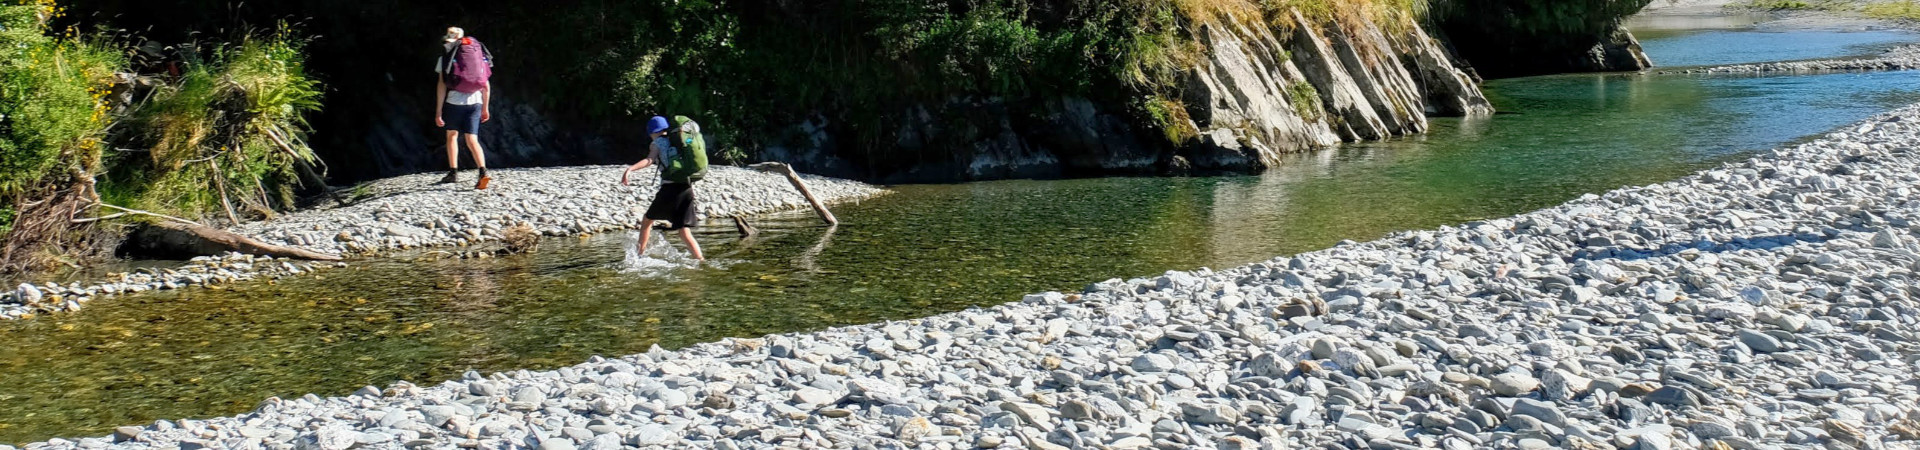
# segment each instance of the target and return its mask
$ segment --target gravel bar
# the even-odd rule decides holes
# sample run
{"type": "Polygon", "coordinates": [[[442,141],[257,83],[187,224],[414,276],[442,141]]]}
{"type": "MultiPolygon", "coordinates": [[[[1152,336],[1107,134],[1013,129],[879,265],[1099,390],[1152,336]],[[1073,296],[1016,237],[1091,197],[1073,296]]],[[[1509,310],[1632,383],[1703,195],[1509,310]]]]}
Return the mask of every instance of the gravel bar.
{"type": "Polygon", "coordinates": [[[53,282],[39,284],[23,283],[11,291],[0,292],[0,320],[29,319],[38,315],[76,311],[98,298],[149,291],[181,289],[299,276],[306,273],[344,265],[344,263],[322,263],[230,253],[225,255],[194,258],[182,266],[164,269],[144,268],[124,273],[112,273],[90,283],[77,281],[64,284],[53,282]]]}
{"type": "Polygon", "coordinates": [[[1657,74],[1732,75],[1796,75],[1843,72],[1912,70],[1920,67],[1920,45],[1904,45],[1894,48],[1879,57],[1844,59],[1827,59],[1760,63],[1658,70],[1651,72],[1657,74]]]}
{"type": "MultiPolygon", "coordinates": [[[[658,187],[657,171],[636,172],[633,186],[616,185],[622,166],[583,166],[579,167],[493,170],[495,182],[485,191],[470,189],[474,171],[463,171],[467,183],[434,185],[444,173],[410,175],[375,181],[354,192],[359,201],[343,206],[305,210],[267,221],[247,223],[231,230],[273,244],[301,247],[323,252],[362,255],[412,248],[473,244],[499,240],[503,229],[525,223],[548,237],[638,228],[643,211],[658,187]]],[[[109,275],[108,279],[66,283],[22,284],[0,294],[0,320],[33,318],[37,315],[75,311],[95,299],[119,294],[214,285],[266,277],[279,278],[333,266],[230,254],[196,259],[179,268],[109,275]]],[[[695,188],[703,218],[764,214],[811,207],[784,177],[730,166],[715,166],[695,188]]],[[[816,197],[829,204],[883,195],[882,189],[853,181],[801,175],[816,197]]]]}
{"type": "Polygon", "coordinates": [[[1169,272],[1159,277],[1099,282],[1079,294],[1039,293],[1014,303],[911,320],[718,342],[583,363],[551,371],[472,374],[435,386],[368,387],[348,397],[273,399],[240,416],[123,427],[110,436],[36,443],[28,448],[623,448],[1273,448],[1503,448],[1774,449],[1912,448],[1920,435],[1917,386],[1920,246],[1920,105],[1901,109],[1816,140],[1666,183],[1587,196],[1557,207],[1507,218],[1411,232],[1221,271],[1169,272]]]}
{"type": "MultiPolygon", "coordinates": [[[[472,190],[475,171],[465,170],[461,183],[434,185],[445,173],[427,173],[384,179],[355,189],[358,200],[347,206],[307,210],[272,220],[245,224],[232,230],[271,243],[296,246],[324,252],[358,254],[423,247],[462,245],[498,240],[503,229],[526,223],[545,236],[560,236],[636,228],[659,183],[655,170],[646,170],[633,174],[634,186],[616,185],[624,166],[579,166],[575,167],[491,170],[493,181],[487,190],[472,190]]],[[[714,166],[695,189],[702,217],[708,219],[809,208],[808,204],[783,176],[729,166],[714,166]]],[[[884,190],[858,182],[802,174],[810,190],[824,202],[833,203],[863,199],[883,194],[884,190]]]]}

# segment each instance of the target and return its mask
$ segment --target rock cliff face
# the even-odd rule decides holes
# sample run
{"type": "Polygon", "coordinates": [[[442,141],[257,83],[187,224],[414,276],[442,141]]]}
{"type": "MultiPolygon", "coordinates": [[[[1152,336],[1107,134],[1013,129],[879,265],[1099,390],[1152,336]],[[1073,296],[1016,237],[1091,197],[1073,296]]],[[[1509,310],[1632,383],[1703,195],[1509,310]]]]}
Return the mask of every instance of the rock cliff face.
{"type": "MultiPolygon", "coordinates": [[[[1197,131],[1197,138],[1177,145],[1114,113],[1118,108],[1075,97],[1047,99],[1038,105],[1022,105],[1002,99],[963,99],[932,107],[917,107],[903,113],[910,117],[895,143],[904,153],[937,155],[890,168],[839,155],[833,127],[811,122],[795,129],[807,138],[794,145],[771,147],[762,157],[789,161],[804,170],[834,175],[892,181],[923,181],[1178,171],[1223,172],[1256,172],[1277,163],[1280,155],[1323,148],[1345,142],[1383,139],[1426,132],[1429,116],[1489,115],[1493,109],[1474,82],[1419,25],[1410,20],[1387,27],[1374,24],[1299,26],[1290,30],[1232,20],[1193,26],[1188,32],[1206,49],[1205,57],[1187,72],[1179,98],[1190,120],[1170,125],[1197,131]],[[948,152],[925,151],[934,142],[946,144],[948,152]],[[1008,111],[1037,110],[1028,116],[1008,111]]],[[[1294,23],[1311,23],[1295,12],[1294,23]]]]}
{"type": "MultiPolygon", "coordinates": [[[[1270,27],[1250,27],[1231,20],[1199,27],[1193,31],[1209,51],[1207,65],[1195,68],[1183,97],[1201,137],[1188,158],[1196,169],[1256,170],[1272,164],[1278,155],[1329,146],[1344,141],[1375,140],[1425,132],[1428,115],[1472,115],[1492,113],[1492,108],[1470,78],[1452,64],[1433,39],[1411,21],[1394,25],[1400,33],[1389,34],[1377,24],[1298,26],[1285,35],[1270,27]]],[[[1311,23],[1295,12],[1293,23],[1311,23]]]]}

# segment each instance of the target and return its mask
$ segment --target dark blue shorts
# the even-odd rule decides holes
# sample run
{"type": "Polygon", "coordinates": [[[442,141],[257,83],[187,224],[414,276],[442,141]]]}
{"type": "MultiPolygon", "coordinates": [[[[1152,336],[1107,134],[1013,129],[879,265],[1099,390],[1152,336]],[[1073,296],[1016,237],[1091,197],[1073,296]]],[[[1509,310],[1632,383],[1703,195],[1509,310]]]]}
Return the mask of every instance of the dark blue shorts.
{"type": "Polygon", "coordinates": [[[482,105],[466,105],[444,104],[441,119],[446,123],[443,129],[468,134],[478,134],[481,122],[482,110],[482,105]]]}

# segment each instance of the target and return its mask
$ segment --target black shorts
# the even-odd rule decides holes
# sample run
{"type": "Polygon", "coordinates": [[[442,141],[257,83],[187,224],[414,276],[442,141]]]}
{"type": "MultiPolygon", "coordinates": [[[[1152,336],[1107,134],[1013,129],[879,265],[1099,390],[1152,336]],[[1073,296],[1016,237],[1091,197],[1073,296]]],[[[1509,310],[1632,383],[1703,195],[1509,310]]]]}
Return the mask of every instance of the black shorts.
{"type": "Polygon", "coordinates": [[[456,105],[451,103],[443,105],[441,118],[445,123],[443,129],[468,134],[478,134],[482,117],[482,105],[456,105]]]}
{"type": "Polygon", "coordinates": [[[664,183],[660,187],[652,203],[644,214],[644,218],[654,220],[662,220],[670,222],[669,230],[677,230],[697,225],[696,206],[695,198],[691,185],[687,183],[664,183]]]}

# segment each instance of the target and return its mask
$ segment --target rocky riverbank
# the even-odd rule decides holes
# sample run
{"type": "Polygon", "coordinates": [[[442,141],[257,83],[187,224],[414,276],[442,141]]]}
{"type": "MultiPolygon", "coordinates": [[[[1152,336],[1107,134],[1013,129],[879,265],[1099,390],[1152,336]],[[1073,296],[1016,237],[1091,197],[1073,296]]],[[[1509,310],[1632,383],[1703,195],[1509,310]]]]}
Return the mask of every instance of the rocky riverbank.
{"type": "Polygon", "coordinates": [[[1869,58],[1832,59],[1756,63],[1706,67],[1680,68],[1654,71],[1655,74],[1750,75],[1762,75],[1785,74],[1792,75],[1839,72],[1900,70],[1911,70],[1920,67],[1920,45],[1905,45],[1892,49],[1880,56],[1869,58]]]}
{"type": "Polygon", "coordinates": [[[270,399],[241,416],[124,427],[111,436],[30,444],[29,448],[163,448],[536,447],[548,449],[647,447],[1189,448],[1862,448],[1911,447],[1919,437],[1920,306],[1913,274],[1920,264],[1920,106],[1913,105],[1809,142],[1671,182],[1589,196],[1541,212],[1416,232],[1220,271],[1171,272],[1159,277],[1101,282],[1078,294],[1039,293],[1015,303],[912,320],[715,343],[583,363],[554,371],[477,374],[429,387],[402,383],[335,398],[270,399]]]}
{"type": "MultiPolygon", "coordinates": [[[[495,181],[488,190],[476,191],[467,183],[435,185],[442,174],[411,175],[376,181],[355,190],[349,204],[301,211],[271,220],[244,224],[231,230],[270,243],[327,252],[360,255],[424,247],[478,244],[500,240],[505,229],[524,224],[549,237],[635,228],[660,181],[652,170],[634,174],[632,187],[616,185],[622,166],[584,166],[576,167],[494,170],[495,181]]],[[[73,311],[100,297],[153,290],[211,286],[266,277],[280,278],[332,266],[242,255],[197,258],[180,268],[148,269],[87,282],[24,284],[0,294],[0,320],[29,318],[37,314],[73,311]]],[[[761,214],[807,208],[808,204],[783,176],[727,166],[715,166],[696,189],[703,219],[761,214]]],[[[827,203],[853,201],[883,194],[884,190],[859,182],[802,175],[816,197],[827,203]]]]}
{"type": "MultiPolygon", "coordinates": [[[[659,181],[653,170],[633,174],[633,186],[617,186],[622,166],[583,166],[575,167],[494,170],[492,187],[483,191],[472,190],[473,170],[463,172],[468,182],[443,185],[434,184],[443,173],[418,174],[380,180],[356,189],[355,200],[345,206],[309,210],[269,221],[249,223],[231,230],[266,242],[337,253],[360,254],[424,247],[473,244],[500,240],[504,229],[526,223],[542,235],[557,236],[602,232],[637,227],[659,181]]],[[[807,208],[809,203],[781,176],[730,166],[715,166],[695,190],[703,220],[807,208]]],[[[819,199],[829,203],[864,199],[884,193],[881,189],[859,182],[805,175],[801,176],[819,199]]]]}
{"type": "Polygon", "coordinates": [[[219,286],[239,282],[263,279],[276,279],[343,265],[339,263],[319,263],[237,254],[229,254],[215,257],[198,257],[179,267],[162,269],[140,269],[130,272],[109,274],[106,279],[89,284],[85,282],[22,284],[8,292],[0,292],[0,320],[33,318],[36,314],[66,312],[76,310],[101,297],[150,291],[219,286]]]}

